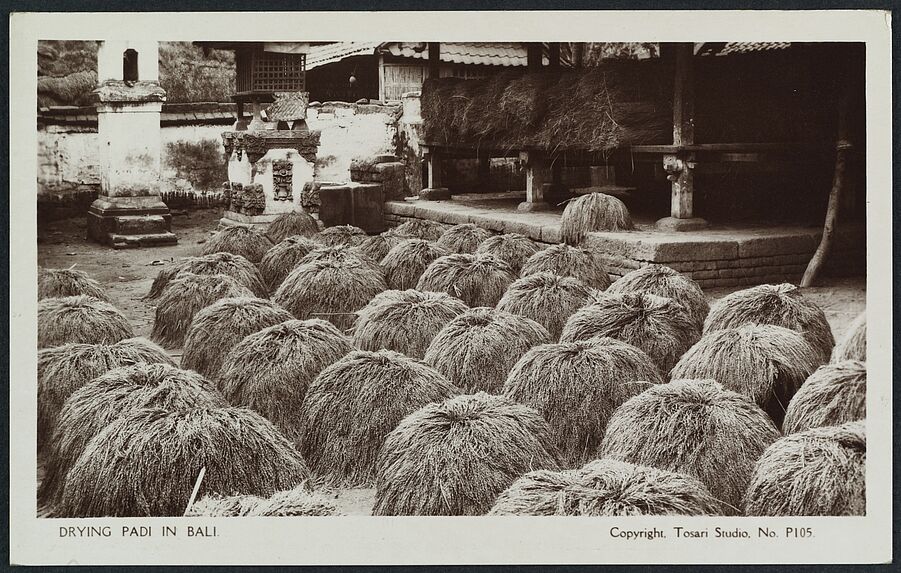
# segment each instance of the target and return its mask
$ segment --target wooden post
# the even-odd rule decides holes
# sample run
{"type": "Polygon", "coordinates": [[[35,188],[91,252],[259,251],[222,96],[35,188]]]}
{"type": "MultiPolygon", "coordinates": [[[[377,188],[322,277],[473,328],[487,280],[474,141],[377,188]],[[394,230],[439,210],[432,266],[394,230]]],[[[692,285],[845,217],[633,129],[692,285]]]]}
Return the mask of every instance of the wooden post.
{"type": "Polygon", "coordinates": [[[547,179],[547,160],[542,154],[531,151],[520,152],[520,159],[524,162],[526,170],[526,201],[517,206],[519,211],[535,211],[546,210],[550,207],[546,202],[544,196],[544,185],[547,179]]]}
{"type": "Polygon", "coordinates": [[[432,189],[442,188],[441,165],[438,154],[433,151],[435,150],[431,150],[426,156],[428,163],[428,187],[432,189]]]}
{"type": "Polygon", "coordinates": [[[675,48],[674,102],[673,125],[673,142],[675,146],[690,145],[694,144],[694,94],[693,43],[680,43],[675,48]]]}
{"type": "Polygon", "coordinates": [[[433,79],[440,77],[440,42],[430,42],[428,45],[428,78],[433,79]]]}
{"type": "Polygon", "coordinates": [[[550,42],[548,50],[549,56],[549,67],[553,70],[559,70],[561,65],[560,50],[560,42],[550,42]]]}
{"type": "Polygon", "coordinates": [[[526,44],[527,50],[527,67],[530,72],[535,71],[540,71],[543,65],[543,48],[541,43],[531,42],[526,44]]]}
{"type": "Polygon", "coordinates": [[[482,191],[486,191],[490,185],[490,155],[487,151],[480,149],[478,152],[478,166],[477,177],[479,184],[482,187],[482,191]]]}

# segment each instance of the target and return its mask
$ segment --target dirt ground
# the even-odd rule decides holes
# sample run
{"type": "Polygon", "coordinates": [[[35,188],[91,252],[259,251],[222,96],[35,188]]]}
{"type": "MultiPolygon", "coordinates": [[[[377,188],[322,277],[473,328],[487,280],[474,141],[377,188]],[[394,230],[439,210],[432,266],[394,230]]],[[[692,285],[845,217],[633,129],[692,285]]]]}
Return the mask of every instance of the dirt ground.
{"type": "MultiPolygon", "coordinates": [[[[58,268],[74,267],[86,272],[103,284],[112,301],[130,320],[138,336],[150,336],[155,310],[154,301],[143,300],[158,272],[166,265],[181,258],[200,254],[203,244],[215,230],[221,215],[221,210],[173,211],[172,228],[180,242],[175,246],[127,250],[116,250],[85,241],[86,224],[84,218],[68,219],[45,224],[39,230],[38,264],[43,267],[58,268]]],[[[866,282],[864,277],[825,280],[823,285],[805,290],[804,295],[818,304],[823,309],[837,339],[843,335],[851,322],[865,307],[866,295],[866,282]]],[[[346,515],[369,515],[374,501],[374,489],[351,489],[332,491],[340,512],[346,515]]],[[[706,292],[712,302],[742,287],[712,289],[706,292]]],[[[181,350],[172,353],[176,360],[180,360],[181,350]]]]}

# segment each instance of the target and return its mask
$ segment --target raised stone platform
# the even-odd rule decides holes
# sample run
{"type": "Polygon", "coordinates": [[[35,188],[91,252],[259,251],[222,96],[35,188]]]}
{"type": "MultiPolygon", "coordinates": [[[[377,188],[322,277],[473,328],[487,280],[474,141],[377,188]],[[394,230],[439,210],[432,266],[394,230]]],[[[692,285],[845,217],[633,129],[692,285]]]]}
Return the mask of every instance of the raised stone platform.
{"type": "MultiPolygon", "coordinates": [[[[662,231],[655,228],[653,222],[639,223],[637,231],[590,233],[585,245],[603,253],[612,278],[616,279],[631,270],[651,264],[663,264],[692,277],[703,287],[728,287],[787,281],[798,283],[820,240],[821,228],[807,227],[715,226],[693,231],[662,231]]],[[[472,223],[496,232],[519,233],[541,243],[561,243],[560,224],[560,211],[525,213],[516,211],[515,201],[496,205],[457,201],[391,201],[385,203],[385,218],[391,226],[412,219],[427,219],[449,224],[472,223]]],[[[864,274],[866,265],[865,228],[861,226],[846,226],[837,230],[832,252],[827,263],[827,270],[834,274],[864,274]]]]}

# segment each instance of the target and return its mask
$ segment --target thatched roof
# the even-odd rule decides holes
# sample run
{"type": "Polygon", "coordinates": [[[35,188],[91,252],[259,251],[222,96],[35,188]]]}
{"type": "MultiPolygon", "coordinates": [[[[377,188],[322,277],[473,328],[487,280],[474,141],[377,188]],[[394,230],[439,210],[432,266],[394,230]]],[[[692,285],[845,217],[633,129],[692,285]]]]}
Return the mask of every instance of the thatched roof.
{"type": "Polygon", "coordinates": [[[434,145],[480,145],[506,149],[541,149],[548,150],[575,149],[600,152],[635,144],[670,143],[672,135],[671,104],[655,61],[618,63],[595,68],[554,73],[544,72],[524,73],[518,70],[505,71],[487,79],[466,80],[447,78],[425,80],[422,91],[422,112],[427,142],[434,145]]]}

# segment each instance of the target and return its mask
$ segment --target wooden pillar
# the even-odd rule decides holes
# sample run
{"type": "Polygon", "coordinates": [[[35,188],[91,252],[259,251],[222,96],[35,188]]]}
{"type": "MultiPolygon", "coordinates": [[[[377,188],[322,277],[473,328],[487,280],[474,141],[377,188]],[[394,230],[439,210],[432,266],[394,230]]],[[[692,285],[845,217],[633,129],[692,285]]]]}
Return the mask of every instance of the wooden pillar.
{"type": "Polygon", "coordinates": [[[553,70],[559,70],[561,65],[560,58],[560,42],[551,42],[548,49],[549,53],[549,67],[553,70]]]}
{"type": "Polygon", "coordinates": [[[430,42],[428,45],[428,78],[432,79],[440,77],[440,42],[430,42]]]}
{"type": "Polygon", "coordinates": [[[423,145],[421,148],[423,155],[423,160],[426,165],[427,177],[426,187],[420,190],[419,197],[425,200],[446,200],[450,199],[450,194],[448,189],[442,187],[442,177],[440,156],[435,148],[423,145]]]}
{"type": "Polygon", "coordinates": [[[527,50],[527,66],[529,71],[540,71],[543,65],[543,47],[541,43],[531,42],[526,44],[527,50]]]}
{"type": "Polygon", "coordinates": [[[486,151],[480,149],[478,152],[478,166],[477,177],[479,184],[482,188],[482,191],[486,191],[490,185],[490,154],[486,151]]]}
{"type": "Polygon", "coordinates": [[[428,187],[432,189],[442,188],[441,163],[438,154],[431,150],[426,157],[428,164],[428,187]]]}

